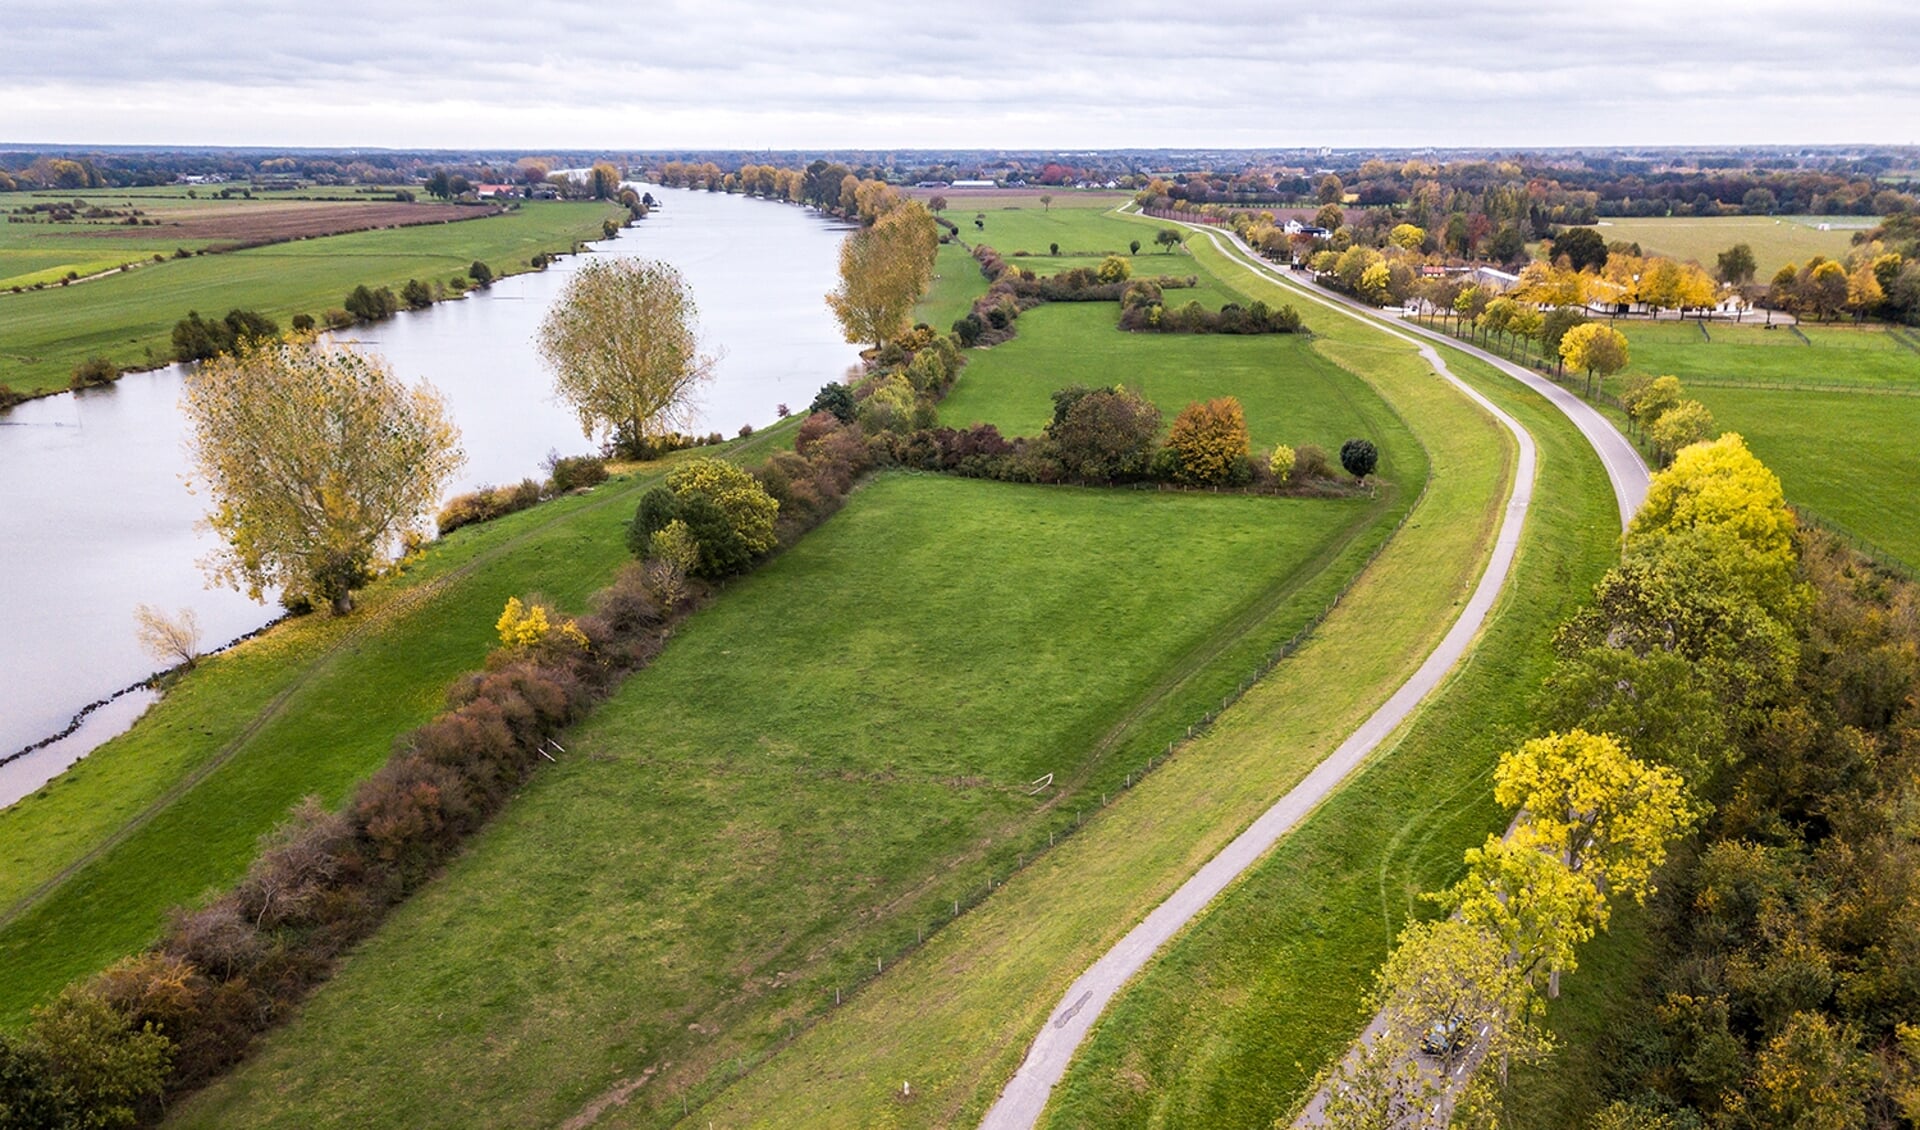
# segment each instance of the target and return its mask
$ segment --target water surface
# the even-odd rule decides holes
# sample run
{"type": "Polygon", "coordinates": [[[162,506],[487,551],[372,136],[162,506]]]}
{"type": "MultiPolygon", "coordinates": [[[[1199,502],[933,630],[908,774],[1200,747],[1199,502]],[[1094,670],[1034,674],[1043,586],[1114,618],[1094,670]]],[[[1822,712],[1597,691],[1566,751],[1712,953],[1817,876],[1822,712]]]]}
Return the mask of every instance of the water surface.
{"type": "MultiPolygon", "coordinates": [[[[61,730],[81,708],[149,675],[157,664],[134,643],[134,606],[194,609],[209,647],[268,623],[280,611],[229,590],[208,589],[197,563],[217,546],[197,525],[205,503],[185,489],[184,422],[177,405],[182,373],[178,366],[124,377],[116,386],[29,402],[0,415],[0,591],[8,594],[0,629],[0,758],[61,730]]],[[[588,253],[661,258],[681,269],[700,307],[703,341],[721,359],[699,405],[698,430],[735,434],[742,424],[769,424],[783,402],[798,409],[857,360],[857,349],[843,342],[822,298],[834,282],[841,228],[796,207],[717,194],[643,186],[665,205],[640,224],[588,253]]],[[[452,490],[540,475],[539,463],[553,449],[567,455],[593,449],[572,412],[557,402],[531,343],[539,320],[581,258],[567,257],[545,271],[504,279],[485,292],[342,335],[384,355],[404,380],[428,379],[447,396],[468,458],[452,490]]],[[[132,701],[97,716],[59,748],[0,767],[0,806],[123,728],[138,714],[132,701]]]]}

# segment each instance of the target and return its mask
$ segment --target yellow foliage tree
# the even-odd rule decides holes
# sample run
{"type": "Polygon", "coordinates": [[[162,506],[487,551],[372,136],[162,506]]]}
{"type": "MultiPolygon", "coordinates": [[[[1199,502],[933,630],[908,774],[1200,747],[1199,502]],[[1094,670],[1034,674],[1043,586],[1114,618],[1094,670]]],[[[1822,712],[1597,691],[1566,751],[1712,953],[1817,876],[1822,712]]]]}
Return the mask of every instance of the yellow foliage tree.
{"type": "Polygon", "coordinates": [[[1715,424],[1711,411],[1700,401],[1688,399],[1678,401],[1658,415],[1648,429],[1648,437],[1661,452],[1670,454],[1711,437],[1715,424]]]}
{"type": "Polygon", "coordinates": [[[379,357],[303,339],[283,343],[257,344],[204,363],[186,374],[182,403],[187,421],[192,486],[208,493],[213,508],[206,522],[227,544],[206,563],[212,578],[261,599],[266,590],[279,587],[285,599],[327,603],[337,615],[352,610],[352,592],[391,558],[403,535],[428,511],[463,458],[442,398],[429,386],[403,387],[379,357]]]}
{"type": "Polygon", "coordinates": [[[1586,371],[1588,381],[1587,394],[1591,396],[1593,389],[1593,378],[1596,373],[1603,378],[1625,367],[1629,359],[1629,347],[1626,337],[1609,326],[1596,321],[1571,328],[1562,338],[1559,348],[1560,357],[1567,366],[1586,371]]]}
{"type": "Polygon", "coordinates": [[[1604,893],[1630,896],[1642,902],[1652,886],[1652,873],[1665,859],[1668,844],[1684,833],[1703,815],[1689,797],[1683,778],[1671,768],[1633,758],[1616,737],[1577,730],[1537,738],[1502,756],[1495,772],[1495,796],[1500,803],[1525,814],[1513,842],[1549,852],[1604,893]]]}
{"type": "Polygon", "coordinates": [[[1807,599],[1796,576],[1797,556],[1793,541],[1797,520],[1786,505],[1778,478],[1753,456],[1737,433],[1728,433],[1709,443],[1694,444],[1679,451],[1670,465],[1652,477],[1646,500],[1626,532],[1625,559],[1661,560],[1701,578],[1714,578],[1751,599],[1776,618],[1788,617],[1807,599]]]}
{"type": "Polygon", "coordinates": [[[696,305],[677,269],[665,262],[635,258],[589,257],[568,283],[540,325],[536,339],[537,351],[555,376],[556,392],[573,407],[587,436],[606,428],[620,441],[635,443],[688,423],[694,389],[711,375],[714,359],[698,352],[696,305]]]}
{"type": "Polygon", "coordinates": [[[849,235],[840,248],[839,285],[825,299],[842,325],[847,342],[872,344],[877,348],[909,327],[913,308],[931,284],[939,234],[930,213],[916,201],[907,201],[882,214],[871,226],[849,235]]]}

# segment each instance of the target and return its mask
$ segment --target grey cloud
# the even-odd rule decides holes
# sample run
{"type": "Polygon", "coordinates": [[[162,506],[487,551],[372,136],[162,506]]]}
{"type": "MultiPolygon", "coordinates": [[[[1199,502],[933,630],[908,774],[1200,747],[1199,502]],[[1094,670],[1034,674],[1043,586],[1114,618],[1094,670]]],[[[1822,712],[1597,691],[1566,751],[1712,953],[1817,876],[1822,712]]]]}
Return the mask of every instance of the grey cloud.
{"type": "Polygon", "coordinates": [[[1036,4],[997,0],[934,8],[876,3],[803,6],[759,0],[686,0],[645,6],[484,0],[435,7],[359,0],[292,6],[230,0],[178,0],[136,7],[99,0],[26,0],[10,5],[8,64],[0,75],[1,133],[13,140],[182,141],[330,144],[539,144],[537,108],[551,131],[612,130],[611,136],[552,138],[570,144],[859,145],[863,130],[892,132],[867,143],[892,145],[1511,144],[1873,139],[1908,142],[1920,111],[1920,14],[1904,3],[1866,0],[1819,13],[1777,0],[1746,0],[1737,10],[1666,0],[1616,0],[1603,6],[1491,0],[1462,7],[1404,0],[1355,0],[1334,10],[1273,3],[1175,8],[1161,0],[1036,4]],[[165,137],[134,135],[170,118],[180,124],[165,137]],[[248,129],[302,130],[302,136],[262,137],[248,129]],[[333,116],[322,140],[312,122],[333,116]]]}

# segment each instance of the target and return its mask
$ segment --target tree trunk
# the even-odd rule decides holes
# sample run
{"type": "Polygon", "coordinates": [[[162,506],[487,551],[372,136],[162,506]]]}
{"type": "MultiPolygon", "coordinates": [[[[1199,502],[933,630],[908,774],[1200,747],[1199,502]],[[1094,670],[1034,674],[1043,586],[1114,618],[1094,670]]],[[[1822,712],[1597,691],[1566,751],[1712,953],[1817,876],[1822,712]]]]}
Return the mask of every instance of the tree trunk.
{"type": "Polygon", "coordinates": [[[350,589],[343,588],[332,596],[331,603],[331,611],[334,616],[343,616],[349,614],[354,607],[352,593],[350,589]]]}

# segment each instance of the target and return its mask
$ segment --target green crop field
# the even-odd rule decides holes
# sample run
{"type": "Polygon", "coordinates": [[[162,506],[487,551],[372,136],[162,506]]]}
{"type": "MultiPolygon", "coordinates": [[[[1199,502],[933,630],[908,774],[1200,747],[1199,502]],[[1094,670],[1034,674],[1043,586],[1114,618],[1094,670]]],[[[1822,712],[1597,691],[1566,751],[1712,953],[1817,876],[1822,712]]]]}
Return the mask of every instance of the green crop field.
{"type": "MultiPolygon", "coordinates": [[[[1898,327],[1803,324],[1797,327],[1712,323],[1703,329],[1699,323],[1620,320],[1614,324],[1629,339],[1630,361],[1625,374],[1674,375],[1686,382],[1730,381],[1796,385],[1856,385],[1898,388],[1920,392],[1920,337],[1898,327]]],[[[1616,389],[1621,378],[1614,378],[1608,386],[1616,389]]]]}
{"type": "MultiPolygon", "coordinates": [[[[1124,762],[1089,759],[1121,716],[1179,674],[1179,661],[1277,587],[1286,588],[1366,521],[1367,504],[1011,486],[932,476],[887,475],[863,488],[839,516],[693,619],[651,670],[634,678],[567,741],[572,755],[537,778],[446,876],[401,910],[231,1079],[185,1105],[180,1125],[339,1125],[377,1108],[393,1125],[525,1125],[558,1123],[630,1075],[673,1077],[676,1088],[723,1070],[733,1047],[761,1043],[830,1004],[832,992],[941,912],[1062,814],[1026,783],[1049,772],[1117,787],[1124,762]]],[[[651,1104],[667,1085],[657,1078],[635,1101],[651,1104]]]]}
{"type": "Polygon", "coordinates": [[[1608,242],[1637,242],[1645,253],[1696,261],[1711,269],[1718,254],[1743,241],[1752,248],[1757,266],[1756,279],[1763,283],[1787,262],[1802,264],[1814,255],[1841,260],[1852,246],[1852,234],[1879,222],[1875,217],[1747,216],[1716,217],[1606,218],[1596,228],[1608,242]]]}
{"type": "Polygon", "coordinates": [[[486,261],[498,275],[526,269],[535,253],[570,250],[577,240],[600,237],[602,221],[618,211],[597,203],[528,202],[517,211],[483,219],[328,236],[232,252],[162,262],[72,286],[0,295],[0,382],[24,393],[66,387],[73,365],[91,355],[103,355],[123,366],[149,365],[171,359],[171,327],[192,309],[214,318],[237,306],[257,310],[286,325],[296,312],[317,316],[340,305],[355,285],[398,287],[411,278],[443,281],[464,274],[471,261],[486,261]]]}

